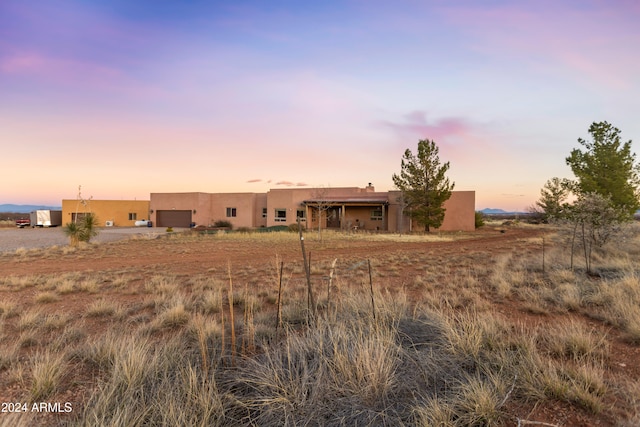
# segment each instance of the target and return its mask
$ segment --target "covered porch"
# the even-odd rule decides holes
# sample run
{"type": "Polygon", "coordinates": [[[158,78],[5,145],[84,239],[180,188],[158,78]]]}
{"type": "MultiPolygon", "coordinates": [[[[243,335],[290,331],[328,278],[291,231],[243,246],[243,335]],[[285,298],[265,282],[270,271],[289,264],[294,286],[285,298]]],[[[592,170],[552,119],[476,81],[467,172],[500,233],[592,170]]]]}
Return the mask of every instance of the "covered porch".
{"type": "Polygon", "coordinates": [[[388,231],[388,208],[389,204],[388,197],[384,196],[354,197],[334,197],[322,199],[307,199],[302,202],[307,220],[307,228],[318,228],[337,229],[355,231],[388,231]]]}

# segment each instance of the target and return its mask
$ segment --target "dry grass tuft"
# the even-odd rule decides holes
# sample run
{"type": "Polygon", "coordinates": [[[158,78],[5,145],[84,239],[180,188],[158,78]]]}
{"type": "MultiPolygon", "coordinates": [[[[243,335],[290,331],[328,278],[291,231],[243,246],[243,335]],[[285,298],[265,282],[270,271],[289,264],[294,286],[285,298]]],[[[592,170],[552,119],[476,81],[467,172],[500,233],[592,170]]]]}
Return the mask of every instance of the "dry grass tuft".
{"type": "Polygon", "coordinates": [[[113,315],[118,309],[117,305],[113,303],[103,299],[98,299],[90,304],[87,308],[85,312],[85,316],[90,317],[108,317],[113,315]]]}
{"type": "Polygon", "coordinates": [[[63,353],[52,353],[47,351],[43,353],[37,353],[32,360],[31,367],[31,375],[32,379],[29,392],[29,396],[32,402],[44,401],[54,394],[59,389],[62,378],[67,368],[63,353]]]}
{"type": "Polygon", "coordinates": [[[44,291],[46,292],[41,292],[35,295],[34,299],[36,303],[46,304],[58,301],[60,300],[60,298],[56,293],[52,292],[44,291]]]}
{"type": "Polygon", "coordinates": [[[172,328],[179,327],[185,325],[190,321],[191,315],[186,309],[184,303],[180,302],[176,302],[173,306],[168,308],[163,312],[159,316],[159,322],[162,327],[167,328],[172,328]]]}

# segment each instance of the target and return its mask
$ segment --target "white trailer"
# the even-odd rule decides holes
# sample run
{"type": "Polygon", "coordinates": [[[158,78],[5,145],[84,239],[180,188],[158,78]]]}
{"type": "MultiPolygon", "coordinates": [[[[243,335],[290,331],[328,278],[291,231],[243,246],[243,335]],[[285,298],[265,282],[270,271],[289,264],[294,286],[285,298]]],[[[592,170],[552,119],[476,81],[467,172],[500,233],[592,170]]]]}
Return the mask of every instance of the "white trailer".
{"type": "Polygon", "coordinates": [[[32,227],[53,227],[62,225],[62,211],[58,210],[37,210],[30,213],[30,221],[32,227]]]}

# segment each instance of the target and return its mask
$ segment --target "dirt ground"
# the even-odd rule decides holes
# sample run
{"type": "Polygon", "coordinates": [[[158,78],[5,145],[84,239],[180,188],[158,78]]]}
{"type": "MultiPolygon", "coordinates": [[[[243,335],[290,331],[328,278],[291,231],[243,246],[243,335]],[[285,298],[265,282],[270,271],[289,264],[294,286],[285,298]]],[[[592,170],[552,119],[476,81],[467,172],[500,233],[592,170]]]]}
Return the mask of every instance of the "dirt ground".
{"type": "MultiPolygon", "coordinates": [[[[300,262],[300,244],[288,242],[275,247],[269,242],[256,241],[251,245],[238,245],[236,241],[221,241],[204,238],[197,245],[180,247],[169,242],[162,244],[162,238],[167,237],[166,233],[144,235],[137,239],[123,233],[111,239],[102,235],[96,240],[104,242],[115,240],[103,245],[97,245],[89,251],[72,252],[67,254],[48,254],[29,256],[28,269],[19,258],[2,263],[0,270],[1,275],[24,274],[44,274],[60,272],[95,270],[106,270],[135,267],[163,266],[168,271],[187,274],[200,274],[216,266],[225,266],[230,261],[235,264],[259,266],[272,262],[276,253],[286,262],[300,262]],[[74,260],[70,264],[64,260],[74,260]]],[[[476,231],[471,238],[451,241],[415,242],[382,241],[371,242],[354,240],[347,245],[334,246],[329,242],[321,242],[312,234],[305,242],[307,251],[312,252],[314,259],[323,260],[336,258],[343,259],[374,258],[379,255],[413,253],[417,251],[436,252],[440,255],[452,254],[484,253],[490,258],[493,254],[515,250],[522,240],[542,236],[544,230],[517,228],[506,231],[488,228],[476,231]]],[[[9,250],[33,248],[65,244],[67,239],[61,241],[56,233],[53,241],[33,244],[31,239],[14,242],[9,250]]],[[[18,233],[41,232],[56,231],[52,230],[17,230],[18,233]]],[[[8,232],[0,229],[0,240],[8,232]]]]}
{"type": "MultiPolygon", "coordinates": [[[[0,276],[29,276],[84,272],[135,271],[141,273],[141,277],[163,273],[188,276],[224,273],[228,266],[261,269],[273,265],[276,255],[287,265],[301,265],[300,241],[293,239],[279,243],[257,240],[248,245],[245,241],[221,240],[205,236],[188,239],[174,239],[163,236],[144,236],[138,238],[115,241],[69,251],[62,248],[51,250],[42,249],[20,254],[6,253],[0,255],[0,276]]],[[[542,237],[549,231],[544,228],[522,227],[507,228],[487,227],[463,238],[446,241],[416,242],[407,238],[407,242],[353,240],[347,244],[330,241],[320,242],[312,234],[305,240],[306,250],[311,253],[312,263],[327,263],[337,257],[344,266],[372,259],[375,268],[383,268],[376,260],[407,257],[421,252],[425,264],[444,259],[452,259],[448,271],[469,268],[469,262],[483,262],[489,265],[500,255],[505,253],[542,254],[542,237]]],[[[522,408],[512,407],[511,411],[523,413],[527,418],[559,425],[615,425],[615,401],[611,410],[601,415],[594,416],[564,402],[549,402],[539,406],[522,408]]],[[[584,319],[595,327],[608,330],[612,340],[610,369],[624,373],[631,378],[640,379],[640,349],[627,343],[606,325],[597,323],[592,319],[584,319]]],[[[573,314],[533,314],[523,308],[520,302],[509,299],[495,301],[495,309],[511,320],[535,325],[544,322],[553,322],[560,317],[573,314]]],[[[376,278],[389,287],[401,287],[410,282],[420,266],[408,268],[376,278]]],[[[87,305],[90,295],[79,294],[48,305],[50,310],[57,310],[64,306],[71,311],[76,304],[87,305]]],[[[11,294],[11,298],[18,301],[33,299],[34,289],[28,288],[11,294]]],[[[0,292],[3,299],[8,296],[6,292],[0,292]]],[[[133,297],[122,295],[123,300],[133,297]]],[[[301,275],[300,268],[296,274],[301,275]]]]}

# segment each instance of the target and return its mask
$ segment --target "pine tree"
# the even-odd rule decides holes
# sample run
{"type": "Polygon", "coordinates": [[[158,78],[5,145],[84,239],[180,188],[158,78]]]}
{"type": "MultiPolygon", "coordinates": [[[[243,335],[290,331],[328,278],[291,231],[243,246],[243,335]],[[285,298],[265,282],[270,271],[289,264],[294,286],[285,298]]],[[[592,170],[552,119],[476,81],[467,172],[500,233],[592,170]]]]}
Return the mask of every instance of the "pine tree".
{"type": "Polygon", "coordinates": [[[635,161],[635,153],[631,153],[631,141],[621,142],[619,129],[605,121],[592,124],[589,129],[593,141],[587,141],[580,138],[577,140],[586,150],[574,149],[566,159],[566,163],[570,166],[577,179],[576,184],[576,189],[579,194],[597,193],[610,199],[613,206],[621,215],[629,217],[640,207],[638,187],[640,183],[638,166],[635,161]]]}
{"type": "Polygon", "coordinates": [[[405,152],[401,162],[401,171],[399,175],[394,174],[392,178],[395,185],[403,194],[403,198],[406,206],[409,210],[410,217],[425,227],[425,231],[429,232],[431,228],[439,228],[442,224],[445,213],[444,202],[450,198],[455,184],[450,182],[446,175],[450,167],[449,162],[440,165],[439,150],[435,142],[427,139],[418,141],[418,151],[416,156],[408,148],[405,152]]]}

